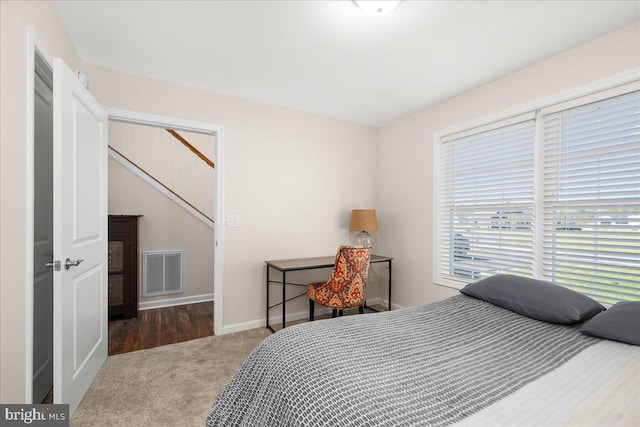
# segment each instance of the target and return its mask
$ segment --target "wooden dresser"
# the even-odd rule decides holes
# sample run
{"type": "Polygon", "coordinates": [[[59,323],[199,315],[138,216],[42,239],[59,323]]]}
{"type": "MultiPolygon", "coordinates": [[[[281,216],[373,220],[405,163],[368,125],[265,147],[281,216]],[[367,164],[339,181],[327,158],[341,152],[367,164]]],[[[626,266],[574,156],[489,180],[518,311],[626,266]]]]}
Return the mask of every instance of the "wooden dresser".
{"type": "Polygon", "coordinates": [[[118,316],[125,318],[138,317],[138,218],[142,215],[109,215],[108,236],[108,295],[109,317],[118,316]]]}

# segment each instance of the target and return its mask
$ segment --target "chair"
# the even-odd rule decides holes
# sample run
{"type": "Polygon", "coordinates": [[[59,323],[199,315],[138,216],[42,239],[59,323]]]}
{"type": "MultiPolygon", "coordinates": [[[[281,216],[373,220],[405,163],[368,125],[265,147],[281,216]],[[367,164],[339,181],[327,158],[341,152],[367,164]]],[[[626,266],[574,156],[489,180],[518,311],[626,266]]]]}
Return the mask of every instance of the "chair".
{"type": "Polygon", "coordinates": [[[358,246],[340,246],[336,255],[334,271],[326,282],[307,284],[307,292],[309,299],[310,321],[314,321],[314,313],[315,303],[332,308],[332,317],[342,316],[343,309],[359,307],[359,313],[363,314],[366,300],[365,292],[371,253],[371,249],[358,246]]]}

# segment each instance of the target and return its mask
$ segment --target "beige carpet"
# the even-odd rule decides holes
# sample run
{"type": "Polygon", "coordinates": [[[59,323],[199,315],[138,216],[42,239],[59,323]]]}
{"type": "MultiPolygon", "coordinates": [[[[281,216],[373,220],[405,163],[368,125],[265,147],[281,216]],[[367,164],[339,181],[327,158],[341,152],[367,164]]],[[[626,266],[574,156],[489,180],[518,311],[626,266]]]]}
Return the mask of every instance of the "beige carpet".
{"type": "Polygon", "coordinates": [[[112,356],[108,358],[71,420],[71,426],[203,426],[209,409],[216,397],[246,357],[256,345],[270,334],[266,329],[261,328],[234,334],[208,337],[176,344],[112,356]]]}

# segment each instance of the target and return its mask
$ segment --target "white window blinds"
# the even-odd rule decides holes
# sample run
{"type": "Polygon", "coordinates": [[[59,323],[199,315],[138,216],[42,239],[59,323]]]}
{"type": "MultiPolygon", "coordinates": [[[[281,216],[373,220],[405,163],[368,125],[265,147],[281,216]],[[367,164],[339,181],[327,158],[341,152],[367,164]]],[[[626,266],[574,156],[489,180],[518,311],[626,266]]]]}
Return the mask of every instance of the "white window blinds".
{"type": "Polygon", "coordinates": [[[611,303],[621,300],[640,300],[640,91],[631,93],[544,115],[544,166],[543,213],[544,221],[542,241],[543,251],[542,267],[545,278],[588,295],[602,302],[611,303]]]}
{"type": "Polygon", "coordinates": [[[438,148],[436,282],[456,286],[499,273],[507,273],[549,280],[609,304],[627,300],[640,301],[640,81],[547,107],[504,122],[489,124],[439,138],[438,148]]]}
{"type": "Polygon", "coordinates": [[[447,280],[469,281],[504,272],[529,276],[533,275],[534,155],[535,124],[531,113],[525,120],[505,125],[496,125],[443,138],[440,149],[439,174],[439,259],[438,272],[447,280]]]}

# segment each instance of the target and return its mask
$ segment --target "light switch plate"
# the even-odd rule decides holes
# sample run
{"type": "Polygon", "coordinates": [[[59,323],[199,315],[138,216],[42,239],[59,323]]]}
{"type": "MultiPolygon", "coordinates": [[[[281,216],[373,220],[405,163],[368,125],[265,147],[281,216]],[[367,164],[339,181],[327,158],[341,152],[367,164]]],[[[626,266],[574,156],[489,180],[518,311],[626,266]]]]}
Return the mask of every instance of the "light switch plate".
{"type": "Polygon", "coordinates": [[[238,215],[227,215],[226,218],[227,227],[230,228],[236,228],[240,227],[240,216],[238,215]]]}

